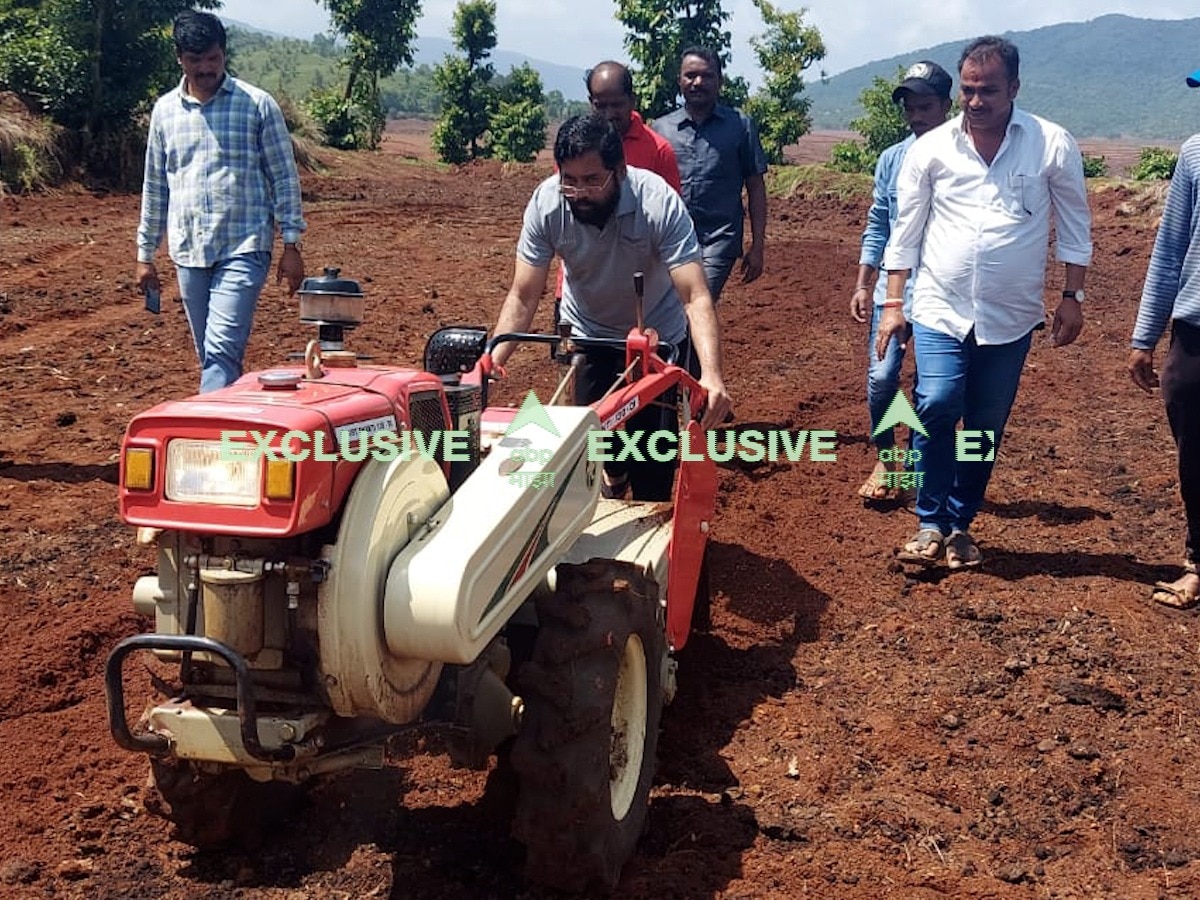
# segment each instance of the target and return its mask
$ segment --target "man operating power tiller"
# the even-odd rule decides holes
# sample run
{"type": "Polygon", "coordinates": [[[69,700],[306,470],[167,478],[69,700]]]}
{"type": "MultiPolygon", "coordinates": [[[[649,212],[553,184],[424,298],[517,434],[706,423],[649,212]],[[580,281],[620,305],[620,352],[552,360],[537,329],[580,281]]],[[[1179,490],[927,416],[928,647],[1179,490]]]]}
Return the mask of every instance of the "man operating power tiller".
{"type": "MultiPolygon", "coordinates": [[[[678,194],[657,174],[625,166],[620,134],[604,116],[595,113],[567,119],[557,133],[553,152],[559,172],[539,184],[527,206],[518,247],[513,281],[495,325],[495,333],[528,332],[546,285],[550,263],[556,253],[563,259],[565,274],[561,315],[576,337],[624,339],[635,324],[634,273],[644,272],[645,325],[656,330],[661,340],[679,348],[679,363],[689,368],[709,394],[701,426],[709,429],[723,422],[733,409],[723,379],[718,325],[702,267],[700,249],[689,213],[678,194]]],[[[606,497],[623,497],[630,488],[635,499],[670,499],[673,463],[648,461],[631,466],[616,461],[605,465],[603,492],[606,497]]],[[[586,363],[577,374],[574,402],[584,406],[601,398],[625,368],[624,351],[588,348],[586,363]]],[[[659,410],[649,410],[629,422],[629,430],[662,428],[659,410]]],[[[497,346],[492,359],[500,367],[516,346],[508,343],[497,346]]]]}

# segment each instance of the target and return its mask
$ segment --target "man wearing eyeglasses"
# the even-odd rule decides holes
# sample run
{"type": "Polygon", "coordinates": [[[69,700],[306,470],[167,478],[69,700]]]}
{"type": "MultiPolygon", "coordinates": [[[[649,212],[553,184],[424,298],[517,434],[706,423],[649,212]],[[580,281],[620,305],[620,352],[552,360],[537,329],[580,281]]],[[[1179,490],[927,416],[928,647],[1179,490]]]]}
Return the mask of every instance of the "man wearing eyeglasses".
{"type": "MultiPolygon", "coordinates": [[[[565,271],[561,317],[578,337],[624,339],[635,323],[634,273],[644,273],[644,322],[665,342],[680,348],[679,360],[698,362],[698,379],[709,395],[701,427],[716,428],[733,409],[723,380],[719,330],[693,224],[681,197],[658,174],[626,166],[620,134],[602,114],[595,113],[569,118],[558,130],[553,151],[558,172],[537,187],[525,211],[512,284],[499,315],[494,333],[529,331],[545,287],[551,261],[557,253],[562,258],[565,271]]],[[[624,353],[589,350],[587,363],[576,379],[575,403],[588,405],[602,397],[624,369],[624,353]]],[[[606,466],[605,496],[621,496],[628,483],[637,499],[667,499],[671,483],[649,463],[625,472],[606,466]]],[[[498,366],[505,362],[516,345],[501,344],[492,358],[498,366]]]]}
{"type": "MultiPolygon", "coordinates": [[[[669,143],[646,125],[635,109],[636,102],[631,71],[623,64],[607,59],[587,72],[586,81],[591,109],[609,120],[620,134],[626,165],[657,172],[678,192],[682,191],[679,171],[674,152],[669,143]]],[[[559,266],[556,288],[556,323],[559,318],[557,313],[562,297],[562,270],[559,266]]]]}

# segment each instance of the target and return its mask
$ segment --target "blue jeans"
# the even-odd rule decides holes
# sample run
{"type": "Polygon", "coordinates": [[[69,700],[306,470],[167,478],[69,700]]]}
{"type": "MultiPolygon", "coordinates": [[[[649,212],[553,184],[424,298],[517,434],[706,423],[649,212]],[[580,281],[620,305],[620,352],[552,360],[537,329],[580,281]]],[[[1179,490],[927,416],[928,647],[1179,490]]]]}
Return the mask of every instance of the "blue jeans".
{"type": "Polygon", "coordinates": [[[718,301],[724,286],[729,278],[736,259],[725,257],[709,256],[707,249],[704,249],[702,262],[706,279],[714,304],[718,301]]]}
{"type": "Polygon", "coordinates": [[[232,257],[207,268],[177,266],[176,271],[182,300],[201,366],[200,393],[216,390],[231,383],[241,376],[244,356],[258,299],[270,267],[271,253],[261,251],[232,257]]]}
{"type": "MultiPolygon", "coordinates": [[[[1009,344],[978,346],[972,331],[963,342],[944,333],[913,323],[913,343],[920,380],[914,390],[916,413],[929,435],[913,434],[913,448],[922,453],[917,468],[923,472],[923,482],[919,489],[916,510],[921,529],[936,529],[943,534],[968,530],[981,505],[994,463],[990,461],[956,461],[956,425],[961,419],[964,429],[994,432],[993,449],[998,452],[1001,436],[1015,398],[1024,362],[1031,343],[1032,332],[1009,344]]],[[[982,450],[989,449],[985,439],[982,450]]]]}
{"type": "MultiPolygon", "coordinates": [[[[899,389],[901,369],[906,350],[901,348],[899,339],[893,338],[882,361],[874,349],[883,308],[878,304],[873,304],[868,341],[867,399],[870,418],[870,435],[874,433],[899,389]]],[[[877,449],[892,449],[895,444],[894,429],[888,429],[872,439],[877,449]]]]}

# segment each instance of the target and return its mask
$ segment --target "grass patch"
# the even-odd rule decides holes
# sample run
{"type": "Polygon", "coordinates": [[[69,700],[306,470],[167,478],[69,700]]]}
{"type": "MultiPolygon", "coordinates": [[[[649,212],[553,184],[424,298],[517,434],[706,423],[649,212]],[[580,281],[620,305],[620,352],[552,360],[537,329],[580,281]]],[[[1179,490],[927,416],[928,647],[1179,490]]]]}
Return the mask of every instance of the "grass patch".
{"type": "Polygon", "coordinates": [[[873,176],[866,174],[837,172],[824,164],[813,164],[778,166],[770,168],[766,179],[768,195],[787,198],[815,196],[830,197],[845,200],[871,196],[873,185],[873,176]]]}
{"type": "Polygon", "coordinates": [[[0,92],[0,189],[18,192],[26,192],[42,189],[56,183],[62,178],[63,168],[59,158],[59,143],[61,128],[32,114],[14,94],[0,92]]]}

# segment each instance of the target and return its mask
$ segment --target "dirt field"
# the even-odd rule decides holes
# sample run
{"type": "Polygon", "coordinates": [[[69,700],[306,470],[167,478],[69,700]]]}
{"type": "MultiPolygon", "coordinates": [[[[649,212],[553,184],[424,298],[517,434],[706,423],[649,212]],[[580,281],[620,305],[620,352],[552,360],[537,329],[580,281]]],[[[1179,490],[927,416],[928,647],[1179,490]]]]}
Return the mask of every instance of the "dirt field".
{"type": "MultiPolygon", "coordinates": [[[[771,201],[766,275],[752,286],[730,285],[720,306],[729,378],[740,422],[837,430],[839,461],[722,470],[712,575],[717,592],[712,633],[695,637],[681,656],[679,698],[666,712],[648,832],[618,891],[623,898],[1186,897],[1200,896],[1200,662],[1200,618],[1148,605],[1148,584],[1175,575],[1183,539],[1172,446],[1158,399],[1141,396],[1122,369],[1155,221],[1154,205],[1119,185],[1094,194],[1096,255],[1082,340],[1059,351],[1038,335],[977,533],[988,559],[983,572],[908,580],[891,566],[892,549],[915,528],[904,510],[864,508],[853,492],[869,468],[864,395],[865,331],[847,315],[865,204],[803,196],[771,201]]],[[[0,390],[6,398],[0,414],[0,808],[0,895],[9,898],[537,898],[519,879],[521,852],[483,793],[483,776],[451,769],[435,739],[383,770],[334,778],[317,788],[300,814],[254,855],[193,855],[144,806],[145,760],[118,750],[107,731],[101,670],[113,642],[148,626],[131,611],[130,586],[153,562],[116,515],[116,451],[127,419],[161,399],[193,392],[199,372],[173,286],[157,319],[144,312],[131,286],[137,197],[67,193],[3,200],[0,209],[0,390]]],[[[384,154],[340,157],[326,175],[304,176],[310,273],[332,264],[365,284],[368,325],[350,336],[354,348],[384,361],[416,364],[426,336],[440,323],[491,323],[507,286],[523,202],[549,166],[476,165],[450,172],[405,157],[424,154],[419,141],[401,136],[384,154]]],[[[274,366],[311,336],[273,284],[260,304],[249,367],[274,366]]],[[[516,381],[542,370],[539,354],[527,350],[511,374],[516,381]]]]}

